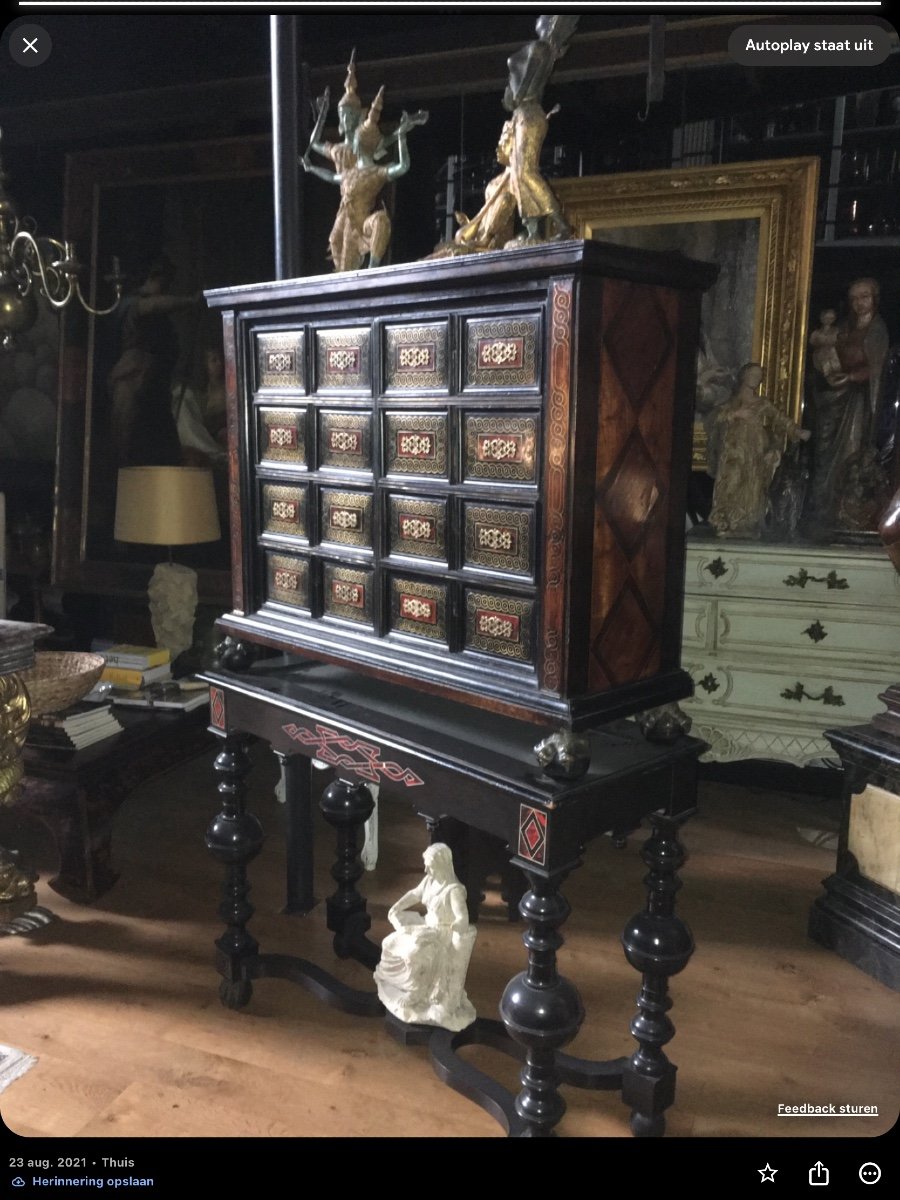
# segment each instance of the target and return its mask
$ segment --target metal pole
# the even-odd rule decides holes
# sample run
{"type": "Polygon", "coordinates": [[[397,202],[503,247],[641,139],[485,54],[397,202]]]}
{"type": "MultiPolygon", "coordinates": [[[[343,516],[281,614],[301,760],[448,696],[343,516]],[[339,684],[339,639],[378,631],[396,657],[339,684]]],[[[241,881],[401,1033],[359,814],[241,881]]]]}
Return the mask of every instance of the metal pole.
{"type": "Polygon", "coordinates": [[[302,196],[298,165],[299,144],[298,127],[301,97],[298,56],[298,16],[292,15],[270,16],[271,84],[273,148],[273,178],[275,253],[275,279],[293,278],[302,274],[302,196]]]}

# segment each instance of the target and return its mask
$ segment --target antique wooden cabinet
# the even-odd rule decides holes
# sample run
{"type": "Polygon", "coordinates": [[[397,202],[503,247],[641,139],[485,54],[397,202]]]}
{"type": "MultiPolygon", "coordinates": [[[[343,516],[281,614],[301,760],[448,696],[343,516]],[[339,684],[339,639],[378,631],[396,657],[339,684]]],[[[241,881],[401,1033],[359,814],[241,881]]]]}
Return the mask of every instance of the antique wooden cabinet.
{"type": "Polygon", "coordinates": [[[514,716],[576,729],[688,695],[691,682],[680,666],[686,485],[689,470],[700,298],[717,268],[678,257],[572,240],[526,249],[213,291],[207,301],[223,311],[229,402],[233,608],[219,624],[232,637],[330,661],[514,716]]]}

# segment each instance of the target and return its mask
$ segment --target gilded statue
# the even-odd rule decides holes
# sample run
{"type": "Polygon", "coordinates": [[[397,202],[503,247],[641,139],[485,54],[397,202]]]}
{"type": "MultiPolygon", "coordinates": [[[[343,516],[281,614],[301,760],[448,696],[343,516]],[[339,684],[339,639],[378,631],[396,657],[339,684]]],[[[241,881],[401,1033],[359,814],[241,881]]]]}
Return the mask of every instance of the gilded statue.
{"type": "Polygon", "coordinates": [[[561,240],[572,236],[572,231],[562,212],[558,199],[540,171],[540,156],[547,132],[549,119],[558,109],[544,112],[543,93],[556,62],[565,54],[578,22],[578,16],[541,15],[536,22],[537,39],[525,45],[508,58],[509,79],[503,99],[503,107],[511,114],[503,127],[495,156],[504,170],[487,184],[484,205],[472,219],[461,213],[455,214],[460,225],[452,243],[441,244],[431,257],[442,257],[538,243],[545,240],[561,240]],[[520,218],[524,229],[514,237],[515,215],[520,218]]]}
{"type": "Polygon", "coordinates": [[[316,120],[307,149],[300,159],[303,170],[340,187],[340,204],[329,239],[329,256],[337,271],[357,270],[364,266],[377,267],[382,262],[390,240],[391,224],[387,209],[374,207],[385,185],[406,174],[410,165],[407,136],[410,129],[427,121],[427,112],[403,113],[395,131],[387,137],[379,129],[385,88],[381,88],[365,114],[358,94],[354,51],[348,66],[344,93],[338,104],[339,129],[342,139],[339,143],[322,142],[322,135],[330,104],[330,94],[327,88],[316,104],[316,120]],[[334,170],[315,165],[309,156],[314,151],[331,162],[334,170]],[[394,143],[398,152],[397,161],[386,165],[379,162],[394,143]]]}
{"type": "Polygon", "coordinates": [[[764,373],[758,363],[748,363],[740,369],[736,388],[730,399],[715,407],[707,420],[710,472],[715,478],[712,507],[709,520],[718,535],[759,538],[764,526],[770,485],[787,441],[795,442],[809,440],[810,431],[801,428],[758,392],[764,373]]]}

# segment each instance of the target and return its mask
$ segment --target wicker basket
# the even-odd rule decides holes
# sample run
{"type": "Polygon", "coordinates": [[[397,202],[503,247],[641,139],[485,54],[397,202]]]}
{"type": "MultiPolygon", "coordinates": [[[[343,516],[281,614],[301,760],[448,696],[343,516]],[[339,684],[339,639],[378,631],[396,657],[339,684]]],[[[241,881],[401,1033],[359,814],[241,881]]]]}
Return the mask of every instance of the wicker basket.
{"type": "Polygon", "coordinates": [[[99,680],[105,666],[103,655],[80,652],[49,651],[37,651],[34,666],[20,674],[27,688],[31,699],[33,716],[64,710],[87,694],[99,680]]]}

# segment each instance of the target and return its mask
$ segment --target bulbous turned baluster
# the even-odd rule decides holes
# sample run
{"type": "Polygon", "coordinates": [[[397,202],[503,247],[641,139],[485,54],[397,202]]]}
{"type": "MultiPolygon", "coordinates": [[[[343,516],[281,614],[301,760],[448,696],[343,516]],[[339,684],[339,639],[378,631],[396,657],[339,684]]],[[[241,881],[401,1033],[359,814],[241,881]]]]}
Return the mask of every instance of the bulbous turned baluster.
{"type": "MultiPolygon", "coordinates": [[[[326,787],[320,800],[320,807],[326,821],[337,831],[337,858],[330,872],[337,885],[337,891],[325,900],[327,927],[335,934],[334,948],[339,957],[360,957],[360,946],[366,944],[363,936],[372,923],[366,911],[366,900],[355,887],[364,872],[360,857],[363,838],[363,826],[374,810],[374,799],[365,784],[336,779],[326,787]]],[[[378,960],[378,948],[374,947],[371,952],[366,951],[363,960],[367,962],[374,952],[373,966],[378,960]]]]}
{"type": "Polygon", "coordinates": [[[225,739],[224,748],[215,760],[214,766],[219,778],[217,788],[222,804],[221,810],[210,823],[206,835],[206,844],[211,853],[225,865],[225,877],[219,913],[228,928],[216,942],[218,970],[223,977],[219,991],[221,1001],[227,1007],[236,1009],[245,1006],[252,994],[252,985],[246,974],[246,962],[257,954],[259,945],[245,927],[255,911],[248,899],[247,865],[260,851],[264,838],[262,827],[255,816],[246,812],[244,806],[246,791],[245,778],[252,767],[243,738],[230,736],[225,739]]]}
{"type": "Polygon", "coordinates": [[[685,968],[695,948],[691,930],[674,912],[676,894],[682,885],[676,875],[687,856],[677,837],[679,820],[655,815],[651,819],[654,830],[642,849],[642,858],[650,869],[644,880],[647,891],[647,907],[628,922],[622,940],[627,961],[643,975],[641,989],[637,998],[638,1011],[629,1028],[638,1045],[623,1075],[622,1100],[632,1107],[631,1127],[635,1136],[662,1136],[665,1130],[665,1111],[674,1101],[676,1069],[662,1049],[674,1036],[675,1028],[667,1014],[672,1005],[668,990],[668,979],[685,968]]]}
{"type": "Polygon", "coordinates": [[[557,880],[540,877],[527,872],[530,888],[519,903],[519,913],[528,925],[522,939],[528,951],[528,969],[509,981],[500,1003],[500,1016],[510,1037],[526,1049],[526,1058],[520,1075],[521,1089],[515,1101],[516,1112],[523,1123],[524,1136],[550,1136],[567,1108],[558,1090],[559,1078],[555,1063],[556,1052],[574,1038],[584,1018],[584,1009],[576,987],[558,974],[556,954],[564,939],[557,931],[569,915],[570,907],[557,888],[557,880]]]}

